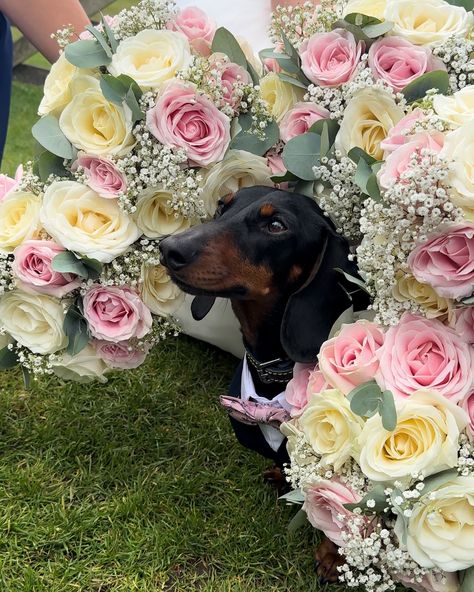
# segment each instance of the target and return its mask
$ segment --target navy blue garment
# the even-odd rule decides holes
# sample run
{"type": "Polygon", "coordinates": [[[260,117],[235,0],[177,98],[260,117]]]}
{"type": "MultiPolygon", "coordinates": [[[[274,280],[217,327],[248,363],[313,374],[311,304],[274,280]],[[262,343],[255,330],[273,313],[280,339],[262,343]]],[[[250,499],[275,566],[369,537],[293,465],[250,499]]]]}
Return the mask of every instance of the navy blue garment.
{"type": "Polygon", "coordinates": [[[12,57],[13,51],[10,24],[4,15],[0,12],[0,164],[2,159],[6,138],[8,123],[10,105],[12,74],[12,57]]]}

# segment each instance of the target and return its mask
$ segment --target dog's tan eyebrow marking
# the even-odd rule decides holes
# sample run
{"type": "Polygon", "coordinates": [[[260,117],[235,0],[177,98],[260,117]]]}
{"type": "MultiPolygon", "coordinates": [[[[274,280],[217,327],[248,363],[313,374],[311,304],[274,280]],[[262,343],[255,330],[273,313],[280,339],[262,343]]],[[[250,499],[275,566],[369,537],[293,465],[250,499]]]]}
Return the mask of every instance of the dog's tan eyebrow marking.
{"type": "Polygon", "coordinates": [[[265,217],[269,217],[273,216],[275,212],[275,208],[272,204],[266,203],[268,204],[263,204],[260,209],[260,214],[265,217]]]}

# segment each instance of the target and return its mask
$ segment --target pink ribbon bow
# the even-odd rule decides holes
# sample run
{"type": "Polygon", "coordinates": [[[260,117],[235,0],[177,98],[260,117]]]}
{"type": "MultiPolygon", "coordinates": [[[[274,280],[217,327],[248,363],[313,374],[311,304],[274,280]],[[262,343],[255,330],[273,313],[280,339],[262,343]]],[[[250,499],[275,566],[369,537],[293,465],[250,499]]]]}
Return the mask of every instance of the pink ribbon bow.
{"type": "Polygon", "coordinates": [[[251,401],[244,401],[239,398],[223,395],[220,398],[220,403],[226,410],[231,417],[243,423],[250,425],[266,424],[278,428],[283,423],[291,419],[290,414],[283,408],[258,403],[251,401]]]}

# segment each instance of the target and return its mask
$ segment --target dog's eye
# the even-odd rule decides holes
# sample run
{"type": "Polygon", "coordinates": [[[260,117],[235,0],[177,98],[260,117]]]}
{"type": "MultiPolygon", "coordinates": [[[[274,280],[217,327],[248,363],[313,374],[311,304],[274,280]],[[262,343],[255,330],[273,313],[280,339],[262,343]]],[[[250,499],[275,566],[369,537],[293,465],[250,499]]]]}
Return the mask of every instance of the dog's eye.
{"type": "Polygon", "coordinates": [[[270,233],[274,233],[275,234],[284,232],[288,229],[287,228],[281,221],[277,220],[272,220],[272,221],[268,223],[267,228],[270,233]]]}

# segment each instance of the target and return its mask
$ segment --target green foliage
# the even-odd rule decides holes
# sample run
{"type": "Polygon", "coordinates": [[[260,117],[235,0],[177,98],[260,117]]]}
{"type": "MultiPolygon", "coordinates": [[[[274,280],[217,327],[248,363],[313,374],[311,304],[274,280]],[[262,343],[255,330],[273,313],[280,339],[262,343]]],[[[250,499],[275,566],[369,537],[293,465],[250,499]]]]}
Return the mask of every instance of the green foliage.
{"type": "Polygon", "coordinates": [[[122,75],[115,77],[109,74],[102,74],[100,80],[100,87],[105,98],[109,101],[120,106],[124,103],[129,107],[132,112],[132,117],[134,122],[142,120],[145,116],[139,105],[139,101],[143,93],[136,82],[130,77],[126,75],[122,75]]]}
{"type": "Polygon", "coordinates": [[[86,30],[89,31],[99,44],[104,51],[107,57],[111,59],[113,54],[107,40],[106,36],[102,33],[95,27],[91,25],[86,26],[86,30]]]}
{"type": "Polygon", "coordinates": [[[307,133],[297,136],[288,141],[285,146],[282,155],[283,161],[288,171],[292,173],[300,179],[307,181],[312,181],[316,178],[312,168],[320,164],[321,135],[311,132],[307,133]]]}
{"type": "Polygon", "coordinates": [[[71,177],[69,172],[64,165],[64,159],[55,155],[48,151],[43,151],[37,158],[35,163],[39,177],[45,183],[51,174],[61,177],[71,177]]]}
{"type": "Polygon", "coordinates": [[[84,317],[78,304],[73,304],[68,310],[64,320],[63,330],[68,338],[67,354],[73,356],[79,353],[86,347],[90,340],[87,321],[84,317]]]}
{"type": "Polygon", "coordinates": [[[76,152],[61,130],[57,118],[51,115],[46,115],[37,121],[32,130],[32,134],[39,144],[51,153],[64,159],[72,160],[76,152]]]}
{"type": "Polygon", "coordinates": [[[373,514],[373,513],[380,514],[384,512],[385,508],[389,507],[384,490],[386,489],[386,485],[382,483],[376,483],[373,487],[359,502],[344,504],[344,506],[351,511],[359,507],[364,513],[373,514]],[[370,504],[370,508],[366,503],[370,500],[374,500],[375,505],[370,504]]]}
{"type": "Polygon", "coordinates": [[[423,489],[420,493],[421,496],[424,496],[437,489],[453,479],[459,476],[457,469],[448,469],[441,472],[435,474],[428,477],[423,481],[424,485],[423,489]]]}
{"type": "Polygon", "coordinates": [[[382,391],[375,381],[370,381],[356,387],[349,393],[350,405],[352,411],[357,415],[363,417],[371,417],[378,412],[381,416],[384,429],[388,431],[393,431],[397,424],[397,415],[393,395],[390,391],[382,391]]]}
{"type": "MultiPolygon", "coordinates": [[[[459,6],[464,8],[468,11],[473,11],[474,9],[474,0],[445,0],[450,4],[455,6],[459,6]]],[[[474,591],[474,587],[473,585],[473,589],[474,591]]]]}
{"type": "Polygon", "coordinates": [[[377,18],[357,13],[352,13],[347,15],[333,24],[333,29],[342,28],[352,33],[357,41],[364,41],[368,47],[375,39],[388,33],[393,27],[394,23],[387,21],[381,21],[377,18]]]}
{"type": "Polygon", "coordinates": [[[65,57],[71,64],[81,68],[95,68],[109,65],[111,61],[111,53],[109,48],[108,53],[101,44],[96,40],[79,40],[66,46],[65,51],[65,57]]]}
{"type": "Polygon", "coordinates": [[[365,152],[360,148],[356,147],[350,150],[348,154],[349,158],[358,164],[354,178],[355,184],[360,188],[362,192],[377,201],[381,199],[381,194],[376,175],[380,167],[381,163],[365,152]]]}
{"type": "Polygon", "coordinates": [[[233,139],[230,144],[229,149],[234,150],[243,150],[262,157],[279,139],[279,127],[275,121],[270,122],[266,127],[264,131],[264,135],[263,139],[249,131],[252,124],[252,117],[248,114],[243,114],[238,119],[238,124],[241,129],[233,139]]]}
{"type": "Polygon", "coordinates": [[[424,98],[429,90],[436,89],[441,94],[447,94],[449,91],[449,76],[446,71],[437,70],[429,72],[421,76],[401,90],[409,104],[424,98]]]}
{"type": "Polygon", "coordinates": [[[469,569],[462,572],[460,580],[461,582],[461,586],[458,592],[474,592],[474,567],[469,568],[469,569]]]}
{"type": "Polygon", "coordinates": [[[12,351],[6,346],[0,350],[0,370],[10,369],[18,365],[18,359],[16,353],[12,351]]]}
{"type": "Polygon", "coordinates": [[[96,280],[100,276],[102,269],[102,265],[99,261],[85,257],[80,257],[70,251],[63,251],[54,257],[52,264],[53,270],[62,273],[69,273],[78,275],[87,280],[96,280]]]}
{"type": "Polygon", "coordinates": [[[253,67],[247,59],[239,43],[230,31],[223,27],[217,29],[212,42],[212,51],[215,52],[224,53],[228,57],[230,61],[239,65],[249,72],[254,84],[258,84],[259,80],[259,76],[253,67]]]}

